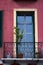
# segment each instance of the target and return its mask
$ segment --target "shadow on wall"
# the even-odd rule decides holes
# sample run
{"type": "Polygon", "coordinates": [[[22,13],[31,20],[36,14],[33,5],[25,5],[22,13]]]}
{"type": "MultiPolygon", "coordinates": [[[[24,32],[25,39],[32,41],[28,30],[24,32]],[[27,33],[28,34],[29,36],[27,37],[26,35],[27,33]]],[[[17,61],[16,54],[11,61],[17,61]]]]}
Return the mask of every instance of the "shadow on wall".
{"type": "Polygon", "coordinates": [[[31,5],[36,3],[38,1],[31,1],[25,0],[23,1],[19,0],[21,1],[16,0],[18,1],[14,0],[12,1],[14,2],[19,6],[24,7],[22,6],[27,6],[31,5]],[[28,5],[28,4],[29,4],[30,5],[28,5]]]}

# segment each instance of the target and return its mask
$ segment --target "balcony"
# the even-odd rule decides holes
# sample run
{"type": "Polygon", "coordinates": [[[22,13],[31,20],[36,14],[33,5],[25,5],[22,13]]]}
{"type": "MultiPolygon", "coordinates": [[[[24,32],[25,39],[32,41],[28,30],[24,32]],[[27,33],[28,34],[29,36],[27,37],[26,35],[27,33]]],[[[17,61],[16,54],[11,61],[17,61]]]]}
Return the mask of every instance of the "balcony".
{"type": "Polygon", "coordinates": [[[3,58],[1,58],[5,60],[7,59],[7,60],[10,60],[12,58],[13,61],[15,59],[15,60],[38,60],[39,59],[39,60],[43,60],[43,42],[36,42],[34,43],[34,56],[28,57],[29,56],[29,52],[32,54],[33,52],[29,51],[29,48],[30,48],[31,51],[31,47],[28,47],[28,48],[26,46],[28,44],[28,45],[31,43],[31,44],[33,44],[33,42],[21,42],[22,44],[24,44],[24,45],[21,45],[21,48],[23,48],[24,47],[24,51],[22,49],[21,50],[19,49],[19,45],[16,45],[16,57],[13,57],[13,53],[14,53],[14,48],[13,49],[15,42],[4,42],[4,46],[3,46],[3,58]],[[6,55],[8,54],[8,52],[10,53],[11,56],[11,58],[6,58],[6,55]],[[37,47],[35,47],[36,44],[38,44],[38,52],[35,52],[35,50],[37,47]],[[22,51],[24,52],[21,55],[19,54],[22,51]],[[28,56],[25,56],[25,54],[24,53],[27,53],[28,56]],[[19,50],[17,50],[18,48],[19,50]],[[26,45],[25,45],[26,44],[26,45]],[[27,51],[28,50],[28,51],[27,51]],[[26,52],[27,51],[27,52],[26,52]]]}

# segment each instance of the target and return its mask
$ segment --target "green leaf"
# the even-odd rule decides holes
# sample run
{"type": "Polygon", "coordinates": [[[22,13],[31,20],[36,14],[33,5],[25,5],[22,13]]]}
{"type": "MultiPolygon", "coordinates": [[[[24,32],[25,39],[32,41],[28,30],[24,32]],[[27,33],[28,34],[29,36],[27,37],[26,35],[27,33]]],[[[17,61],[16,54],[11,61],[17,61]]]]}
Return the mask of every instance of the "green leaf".
{"type": "Polygon", "coordinates": [[[14,27],[15,31],[14,33],[16,36],[16,40],[17,42],[21,42],[21,41],[23,37],[23,29],[21,32],[20,29],[18,27],[14,27]]]}

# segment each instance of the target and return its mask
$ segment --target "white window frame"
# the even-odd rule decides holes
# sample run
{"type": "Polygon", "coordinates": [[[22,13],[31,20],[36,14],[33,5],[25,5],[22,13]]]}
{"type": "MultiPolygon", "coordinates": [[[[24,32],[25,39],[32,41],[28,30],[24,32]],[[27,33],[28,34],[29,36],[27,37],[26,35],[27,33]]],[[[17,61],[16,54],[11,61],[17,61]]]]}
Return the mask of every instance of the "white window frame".
{"type": "MultiPolygon", "coordinates": [[[[38,42],[38,26],[37,13],[37,9],[23,9],[17,8],[19,9],[14,9],[13,13],[14,15],[14,20],[13,27],[16,27],[16,11],[32,11],[30,12],[34,11],[35,21],[35,42],[38,42]]],[[[16,57],[16,43],[14,43],[14,46],[13,51],[14,57],[16,57]]],[[[35,43],[35,53],[39,52],[38,51],[38,43],[35,43]]],[[[13,42],[16,42],[16,36],[17,35],[13,34],[13,42]]],[[[12,31],[15,32],[15,30],[12,31]]],[[[37,56],[37,55],[36,54],[36,56],[37,56]]]]}

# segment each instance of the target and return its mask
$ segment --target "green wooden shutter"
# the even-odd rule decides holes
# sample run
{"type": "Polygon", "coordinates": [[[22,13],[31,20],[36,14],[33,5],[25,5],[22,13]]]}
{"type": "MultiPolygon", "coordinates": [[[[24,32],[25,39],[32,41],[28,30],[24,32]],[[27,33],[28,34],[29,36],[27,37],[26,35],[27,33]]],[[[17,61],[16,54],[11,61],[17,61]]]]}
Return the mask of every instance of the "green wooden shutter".
{"type": "Polygon", "coordinates": [[[0,47],[2,47],[2,28],[3,24],[2,26],[3,16],[3,11],[0,11],[0,47]]]}

